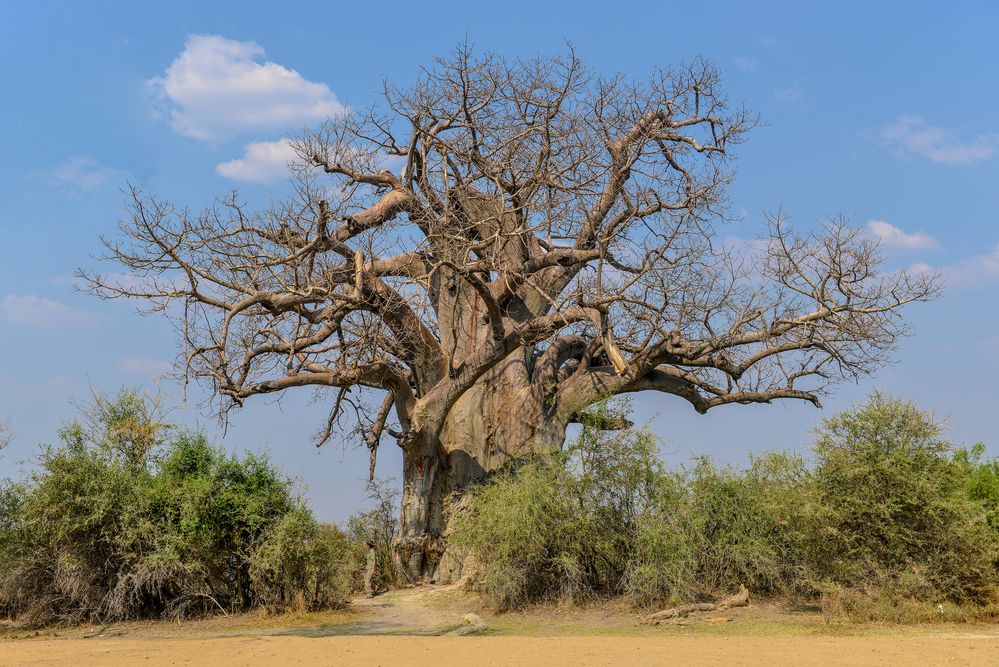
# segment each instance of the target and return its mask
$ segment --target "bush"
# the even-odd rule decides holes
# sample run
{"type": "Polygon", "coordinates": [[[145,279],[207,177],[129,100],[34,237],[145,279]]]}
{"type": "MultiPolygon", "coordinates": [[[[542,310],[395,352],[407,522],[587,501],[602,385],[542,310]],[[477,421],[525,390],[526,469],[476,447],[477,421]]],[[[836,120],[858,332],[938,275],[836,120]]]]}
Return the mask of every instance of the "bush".
{"type": "Polygon", "coordinates": [[[941,438],[941,425],[910,402],[874,394],[866,404],[825,420],[814,449],[818,459],[814,477],[821,511],[823,558],[819,559],[826,578],[839,585],[874,588],[921,600],[941,598],[957,602],[986,600],[995,588],[997,535],[981,502],[973,497],[975,489],[966,459],[952,454],[952,446],[941,438]]]}
{"type": "Polygon", "coordinates": [[[999,460],[994,459],[986,461],[982,460],[985,450],[985,444],[979,443],[968,449],[960,449],[955,452],[954,460],[962,469],[962,476],[967,478],[968,496],[982,505],[989,525],[999,533],[999,460]]]}
{"type": "Polygon", "coordinates": [[[62,431],[63,446],[43,449],[36,470],[24,483],[0,486],[0,611],[29,623],[103,622],[154,616],[178,616],[215,610],[236,611],[265,603],[278,608],[288,599],[299,599],[310,608],[343,604],[345,581],[353,578],[345,537],[317,523],[292,492],[292,483],[264,457],[248,455],[238,459],[209,444],[203,435],[170,429],[157,418],[156,410],[134,392],[122,392],[114,401],[98,397],[92,410],[62,431]]]}
{"type": "Polygon", "coordinates": [[[875,394],[866,404],[826,420],[818,434],[813,467],[796,455],[772,454],[756,459],[744,470],[720,467],[703,457],[676,472],[664,470],[656,457],[655,440],[644,431],[604,432],[597,427],[621,419],[621,407],[602,406],[585,418],[581,436],[563,452],[515,463],[472,493],[466,512],[456,517],[452,542],[473,551],[484,568],[479,586],[502,608],[514,608],[536,601],[625,592],[637,606],[666,605],[717,597],[745,584],[755,595],[821,598],[825,606],[872,618],[893,618],[885,609],[935,610],[938,603],[986,603],[995,595],[999,531],[999,462],[981,460],[983,447],[956,451],[940,437],[940,425],[912,404],[875,394]]]}
{"type": "Polygon", "coordinates": [[[521,463],[495,476],[490,482],[475,491],[467,511],[456,517],[451,540],[455,545],[472,550],[484,568],[481,587],[503,609],[515,608],[534,601],[558,599],[579,600],[595,593],[620,592],[636,522],[643,512],[652,487],[661,473],[655,455],[655,440],[645,431],[630,431],[622,436],[610,435],[592,424],[620,416],[621,409],[603,405],[585,418],[582,433],[567,451],[521,463]]]}
{"type": "Polygon", "coordinates": [[[287,610],[308,611],[341,607],[348,601],[355,586],[355,566],[362,556],[342,532],[334,526],[317,522],[310,511],[300,507],[290,511],[269,530],[250,558],[250,573],[256,595],[269,611],[283,611],[287,610]]]}
{"type": "Polygon", "coordinates": [[[730,593],[743,583],[757,594],[797,594],[808,585],[812,576],[809,560],[810,517],[813,506],[805,463],[798,457],[774,454],[755,460],[746,472],[718,467],[705,457],[697,459],[691,468],[661,477],[655,501],[642,517],[630,557],[626,589],[636,604],[645,606],[684,602],[730,593]]]}
{"type": "Polygon", "coordinates": [[[534,462],[523,466],[515,473],[501,475],[477,492],[469,511],[456,519],[452,540],[456,545],[471,548],[484,566],[482,589],[503,609],[515,608],[532,601],[560,597],[576,597],[583,592],[582,570],[583,550],[592,537],[585,528],[564,482],[565,478],[560,468],[547,462],[534,462]]]}

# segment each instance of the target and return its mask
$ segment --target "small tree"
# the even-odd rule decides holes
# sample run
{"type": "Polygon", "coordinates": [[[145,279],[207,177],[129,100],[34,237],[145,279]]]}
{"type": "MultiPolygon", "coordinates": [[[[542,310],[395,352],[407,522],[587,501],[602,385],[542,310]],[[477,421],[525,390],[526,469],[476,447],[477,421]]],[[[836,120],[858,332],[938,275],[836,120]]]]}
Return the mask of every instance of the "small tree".
{"type": "Polygon", "coordinates": [[[448,500],[519,454],[557,448],[588,405],[615,395],[651,390],[683,400],[700,413],[719,406],[796,399],[814,403],[832,382],[870,372],[886,359],[904,330],[901,307],[931,298],[937,289],[932,276],[881,272],[877,246],[860,231],[834,222],[812,235],[797,235],[775,216],[760,243],[743,250],[722,244],[715,227],[726,219],[725,189],[732,177],[730,158],[758,118],[726,102],[716,69],[704,61],[654,71],[645,81],[596,76],[570,51],[562,57],[510,60],[460,47],[449,58],[438,58],[408,90],[385,85],[383,108],[340,115],[294,140],[293,195],[270,208],[252,212],[234,191],[200,214],[131,189],[130,214],[106,248],[126,278],[84,274],[92,290],[105,298],[140,298],[149,309],[180,319],[184,372],[209,384],[223,413],[257,395],[309,387],[329,397],[330,412],[317,442],[325,442],[346,414],[357,414],[373,463],[382,436],[392,436],[403,450],[403,493],[394,552],[408,577],[433,576],[444,549],[448,500]]]}
{"type": "Polygon", "coordinates": [[[940,595],[957,601],[986,599],[996,583],[997,534],[988,524],[988,514],[968,492],[969,470],[960,456],[955,459],[951,446],[942,436],[940,423],[910,402],[876,393],[863,405],[824,420],[814,449],[819,461],[815,473],[821,507],[826,511],[827,576],[837,581],[864,583],[925,599],[940,595]]]}

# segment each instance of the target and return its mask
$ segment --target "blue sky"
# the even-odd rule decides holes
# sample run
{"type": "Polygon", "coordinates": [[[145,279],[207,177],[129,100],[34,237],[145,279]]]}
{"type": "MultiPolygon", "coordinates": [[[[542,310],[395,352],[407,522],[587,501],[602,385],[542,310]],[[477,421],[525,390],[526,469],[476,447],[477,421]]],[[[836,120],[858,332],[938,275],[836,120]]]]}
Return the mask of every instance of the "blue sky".
{"type": "MultiPolygon", "coordinates": [[[[875,388],[907,396],[949,420],[951,438],[960,443],[984,442],[999,455],[999,411],[994,383],[999,373],[999,31],[999,5],[989,2],[917,3],[871,7],[866,3],[714,3],[692,10],[669,3],[525,3],[433,5],[307,2],[253,9],[249,3],[7,2],[0,5],[0,328],[0,419],[9,418],[18,437],[0,460],[0,475],[12,474],[75,413],[72,403],[97,390],[141,384],[150,389],[177,351],[173,329],[159,317],[140,317],[128,303],[104,303],[72,289],[75,268],[93,266],[100,234],[112,235],[124,201],[120,189],[127,181],[197,210],[216,194],[237,186],[253,202],[281,193],[282,137],[338,108],[374,104],[382,77],[406,85],[421,65],[467,38],[478,47],[518,57],[559,51],[567,39],[599,73],[644,76],[651,68],[705,56],[721,68],[729,97],[762,114],[766,122],[739,151],[737,180],[730,190],[731,206],[746,219],[724,230],[733,238],[750,239],[760,232],[764,212],[781,208],[805,229],[829,215],[845,214],[880,238],[892,266],[926,265],[942,271],[948,288],[940,301],[910,309],[913,336],[904,342],[895,363],[858,385],[842,386],[822,413],[807,405],[731,406],[698,416],[682,401],[640,395],[635,404],[638,421],[650,421],[673,463],[703,452],[736,464],[765,449],[805,449],[821,415],[846,407],[875,388]]],[[[162,386],[179,400],[174,420],[202,424],[231,450],[268,450],[287,472],[301,478],[322,517],[338,520],[360,506],[368,454],[351,446],[315,449],[309,439],[325,412],[302,395],[248,404],[223,435],[196,407],[203,395],[194,387],[185,406],[173,385],[162,386]]],[[[385,450],[379,474],[398,475],[398,456],[385,450]]]]}

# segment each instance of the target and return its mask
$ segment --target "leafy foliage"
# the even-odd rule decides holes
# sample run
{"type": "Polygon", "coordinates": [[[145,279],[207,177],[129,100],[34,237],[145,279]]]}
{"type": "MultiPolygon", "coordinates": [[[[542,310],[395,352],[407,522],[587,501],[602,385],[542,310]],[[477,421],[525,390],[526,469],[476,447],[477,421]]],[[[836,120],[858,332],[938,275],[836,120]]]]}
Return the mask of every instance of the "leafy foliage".
{"type": "Polygon", "coordinates": [[[655,456],[655,439],[645,431],[630,431],[622,437],[611,437],[591,424],[620,417],[624,409],[601,404],[585,423],[580,438],[563,453],[554,453],[510,468],[476,491],[469,510],[456,517],[452,542],[471,549],[485,566],[483,589],[503,608],[513,608],[535,600],[559,598],[578,599],[595,593],[619,590],[639,517],[661,472],[655,456]]]}
{"type": "Polygon", "coordinates": [[[746,585],[757,594],[785,594],[797,592],[808,578],[809,532],[813,528],[810,513],[814,506],[804,463],[798,456],[771,454],[755,460],[745,472],[717,466],[705,457],[697,458],[691,467],[663,476],[648,512],[643,515],[630,558],[626,590],[639,605],[692,600],[746,585]]]}
{"type": "Polygon", "coordinates": [[[43,449],[35,472],[23,484],[6,483],[0,490],[0,612],[34,623],[95,621],[245,609],[261,603],[277,609],[292,602],[312,608],[341,605],[349,593],[353,567],[345,538],[332,527],[320,525],[293,494],[292,484],[265,457],[249,454],[239,459],[209,444],[204,435],[167,428],[152,405],[134,392],[124,391],[114,399],[99,397],[82,419],[62,430],[63,446],[43,449]]]}
{"type": "Polygon", "coordinates": [[[869,401],[857,408],[825,420],[814,449],[819,460],[814,475],[822,513],[824,546],[830,551],[822,561],[824,575],[834,581],[881,586],[918,598],[939,596],[952,601],[981,600],[993,590],[996,574],[994,563],[998,538],[981,503],[973,497],[974,474],[984,472],[970,470],[961,455],[953,456],[951,445],[942,439],[940,425],[929,415],[907,401],[874,394],[869,401]]]}
{"type": "Polygon", "coordinates": [[[256,595],[270,611],[288,610],[311,611],[342,606],[347,602],[356,584],[356,563],[362,558],[355,543],[351,543],[343,533],[334,526],[317,522],[309,510],[297,506],[269,529],[263,540],[250,557],[250,573],[256,595]]]}
{"type": "Polygon", "coordinates": [[[655,441],[647,432],[633,430],[611,435],[595,426],[621,416],[622,408],[601,406],[566,452],[530,461],[495,477],[475,493],[468,511],[458,519],[454,540],[474,551],[484,567],[480,586],[504,609],[542,600],[623,591],[640,606],[697,600],[747,585],[755,594],[837,598],[845,609],[862,609],[866,601],[882,609],[906,601],[976,603],[989,601],[996,591],[999,493],[999,463],[980,460],[984,449],[955,450],[940,437],[940,425],[910,403],[876,394],[858,408],[827,419],[817,435],[814,466],[795,455],[771,454],[755,459],[745,471],[718,466],[704,456],[675,472],[664,469],[656,457],[655,441]]]}

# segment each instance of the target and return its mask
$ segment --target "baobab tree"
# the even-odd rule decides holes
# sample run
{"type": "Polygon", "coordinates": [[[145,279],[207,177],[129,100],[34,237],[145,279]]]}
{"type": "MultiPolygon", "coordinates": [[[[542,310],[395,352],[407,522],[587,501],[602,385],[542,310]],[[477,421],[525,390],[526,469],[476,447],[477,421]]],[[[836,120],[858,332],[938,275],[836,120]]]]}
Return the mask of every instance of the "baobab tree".
{"type": "MultiPolygon", "coordinates": [[[[796,399],[816,404],[834,381],[870,372],[887,359],[905,328],[899,312],[904,305],[933,297],[937,285],[929,276],[882,272],[877,245],[848,225],[832,221],[815,234],[797,235],[776,215],[753,244],[725,244],[716,229],[726,221],[725,189],[731,178],[731,153],[758,119],[724,100],[716,70],[705,61],[656,71],[644,82],[595,76],[570,49],[563,57],[510,60],[461,48],[427,68],[407,90],[385,85],[382,107],[338,116],[294,139],[290,197],[266,210],[249,210],[234,192],[197,215],[132,188],[121,236],[105,241],[109,258],[126,269],[111,276],[85,275],[93,292],[107,298],[135,298],[178,322],[184,375],[207,382],[222,414],[256,396],[308,386],[331,406],[317,442],[352,423],[371,452],[372,473],[381,441],[393,438],[403,450],[403,501],[394,546],[398,561],[409,576],[447,578],[454,566],[444,554],[449,509],[466,488],[516,456],[561,447],[568,427],[593,403],[629,392],[652,391],[681,400],[701,414],[721,405],[796,399]]],[[[624,422],[609,418],[597,426],[620,429],[624,422]]]]}

